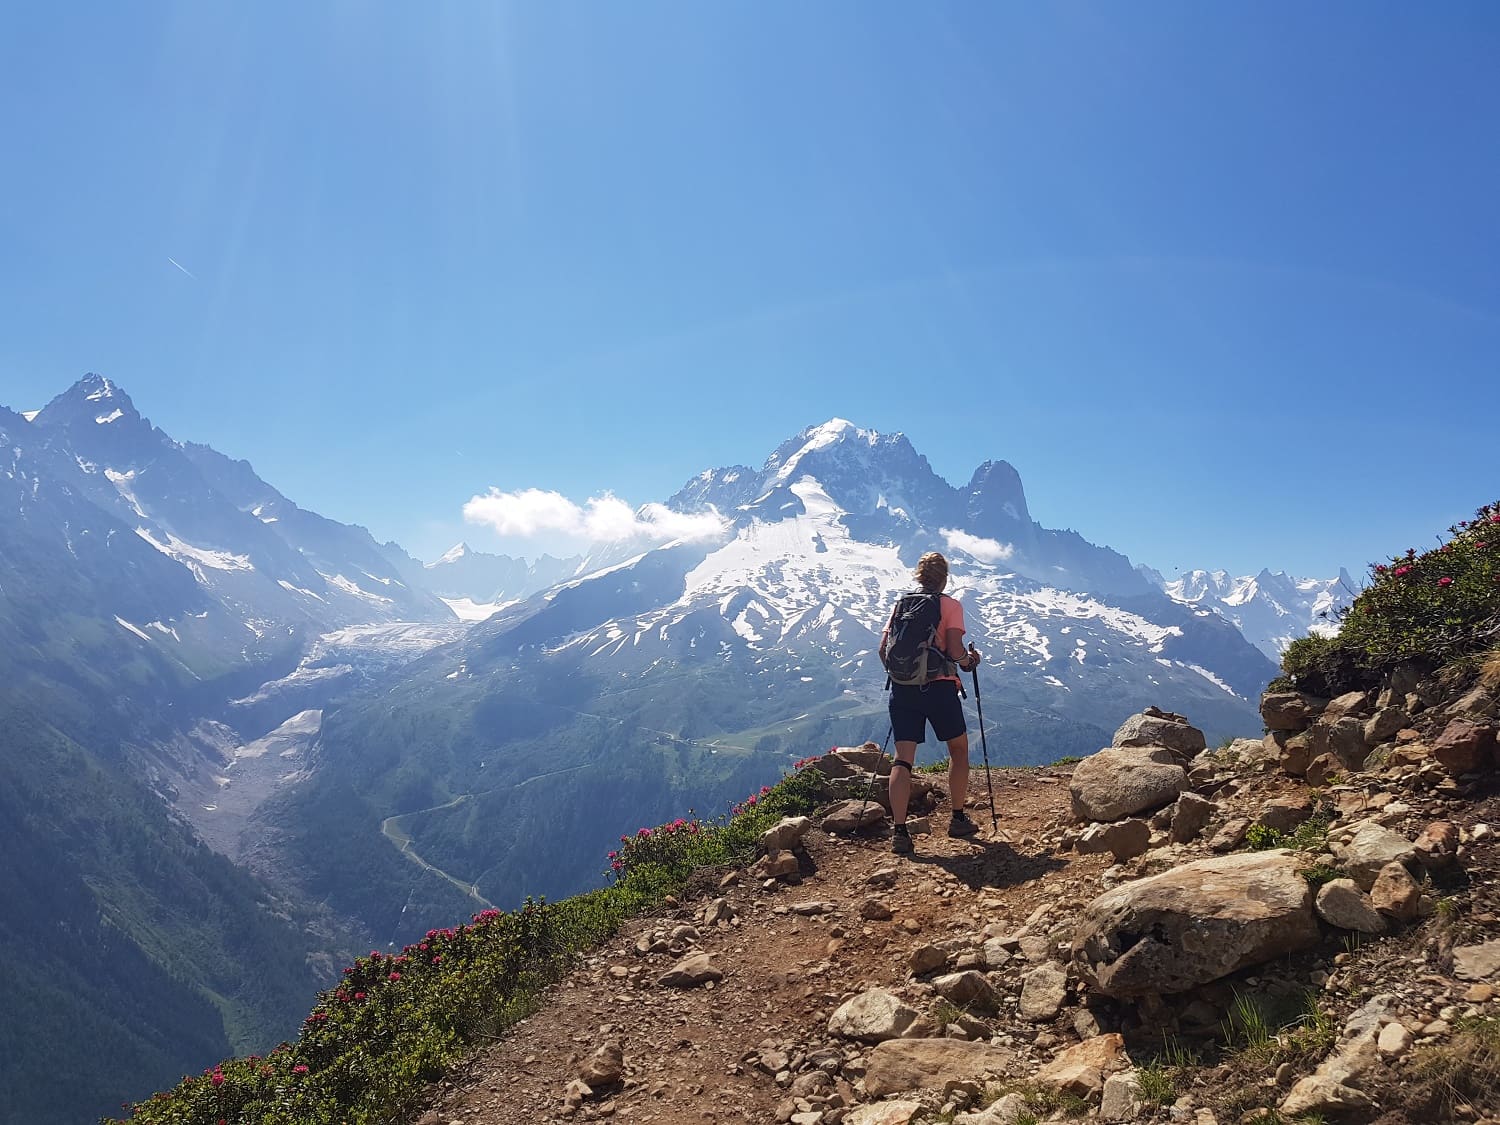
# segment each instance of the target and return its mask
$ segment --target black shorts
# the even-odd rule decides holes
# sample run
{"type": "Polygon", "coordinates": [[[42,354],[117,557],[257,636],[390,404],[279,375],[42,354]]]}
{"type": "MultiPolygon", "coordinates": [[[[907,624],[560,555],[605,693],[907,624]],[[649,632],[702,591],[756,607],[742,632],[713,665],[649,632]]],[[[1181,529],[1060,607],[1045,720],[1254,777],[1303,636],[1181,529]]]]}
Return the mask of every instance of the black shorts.
{"type": "Polygon", "coordinates": [[[927,723],[931,723],[934,735],[939,742],[946,742],[966,733],[966,724],[957,682],[950,680],[938,680],[923,686],[892,684],[889,709],[894,741],[924,743],[927,723]]]}

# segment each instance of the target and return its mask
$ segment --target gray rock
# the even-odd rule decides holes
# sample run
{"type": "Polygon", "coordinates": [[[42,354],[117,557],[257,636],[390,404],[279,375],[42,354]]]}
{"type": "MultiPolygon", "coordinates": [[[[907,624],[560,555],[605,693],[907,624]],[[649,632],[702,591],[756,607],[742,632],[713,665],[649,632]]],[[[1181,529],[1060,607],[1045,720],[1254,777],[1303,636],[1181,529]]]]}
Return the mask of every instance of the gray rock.
{"type": "Polygon", "coordinates": [[[844,1038],[876,1043],[899,1038],[916,1019],[919,1013],[886,989],[874,988],[854,997],[839,1007],[830,1018],[827,1028],[830,1034],[844,1038]]]}
{"type": "Polygon", "coordinates": [[[998,999],[993,988],[983,974],[973,969],[941,976],[932,981],[932,985],[939,994],[954,1004],[963,1007],[975,1007],[991,1011],[998,1009],[998,999]]]}
{"type": "Polygon", "coordinates": [[[1210,849],[1216,852],[1228,852],[1238,847],[1244,840],[1253,822],[1247,817],[1235,817],[1224,824],[1210,842],[1210,849]]]}
{"type": "Polygon", "coordinates": [[[941,1088],[949,1081],[981,1079],[987,1076],[1010,1077],[1017,1069],[1016,1055],[1005,1048],[961,1040],[943,1039],[892,1039],[878,1044],[870,1053],[864,1078],[866,1090],[873,1098],[916,1089],[941,1088]]]}
{"type": "Polygon", "coordinates": [[[1109,1076],[1104,1083],[1099,1116],[1105,1121],[1115,1123],[1138,1121],[1142,1107],[1137,1076],[1135,1070],[1109,1076]]]}
{"type": "Polygon", "coordinates": [[[1151,830],[1146,821],[1137,818],[1111,823],[1102,823],[1090,825],[1079,838],[1077,849],[1081,854],[1111,853],[1117,861],[1123,862],[1142,854],[1150,848],[1151,830]]]}
{"type": "Polygon", "coordinates": [[[1159,808],[1175,800],[1187,785],[1187,771],[1174,763],[1169,750],[1145,748],[1141,749],[1103,749],[1086,758],[1075,767],[1070,784],[1073,812],[1079,820],[1114,821],[1159,808]]]}
{"type": "Polygon", "coordinates": [[[1113,747],[1165,747],[1184,759],[1191,759],[1206,747],[1204,732],[1188,723],[1182,716],[1152,708],[1128,718],[1116,732],[1112,740],[1113,747]]]}
{"type": "Polygon", "coordinates": [[[658,982],[662,987],[683,988],[695,987],[712,981],[716,982],[723,979],[723,972],[713,965],[710,954],[698,953],[687,957],[680,961],[659,978],[658,982]]]}
{"type": "Polygon", "coordinates": [[[1328,749],[1347,769],[1358,770],[1364,763],[1370,748],[1365,739],[1365,723],[1361,718],[1349,715],[1328,726],[1326,736],[1328,749]]]}
{"type": "Polygon", "coordinates": [[[1391,739],[1401,730],[1409,725],[1410,718],[1403,708],[1388,706],[1377,711],[1364,725],[1364,741],[1372,746],[1391,739]]]}
{"type": "Polygon", "coordinates": [[[1453,950],[1454,968],[1454,976],[1461,980],[1482,981],[1493,979],[1500,975],[1500,939],[1493,939],[1478,945],[1458,947],[1453,950]]]}
{"type": "Polygon", "coordinates": [[[1324,884],[1317,892],[1315,906],[1318,915],[1331,925],[1343,929],[1369,934],[1383,934],[1387,927],[1385,919],[1376,911],[1369,898],[1351,879],[1337,879],[1324,884]]]}
{"type": "Polygon", "coordinates": [[[1362,1092],[1324,1077],[1314,1075],[1298,1080],[1282,1103],[1281,1112],[1289,1118],[1312,1114],[1345,1114],[1374,1109],[1374,1102],[1362,1092]]]}
{"type": "Polygon", "coordinates": [[[737,913],[727,899],[722,897],[713,900],[705,909],[704,918],[705,926],[714,926],[721,922],[728,922],[733,920],[737,913]]]}
{"type": "Polygon", "coordinates": [[[1025,976],[1019,1004],[1019,1013],[1022,1018],[1034,1023],[1047,1022],[1055,1018],[1066,999],[1067,989],[1067,973],[1059,966],[1049,963],[1028,972],[1025,976]]]}
{"type": "Polygon", "coordinates": [[[800,843],[802,839],[813,826],[811,819],[805,816],[784,818],[775,825],[763,832],[760,839],[761,852],[773,852],[783,850],[789,850],[800,843]]]}
{"type": "Polygon", "coordinates": [[[1324,726],[1331,726],[1347,716],[1362,717],[1370,712],[1370,700],[1367,692],[1352,691],[1336,697],[1329,701],[1320,718],[1324,726]]]}
{"type": "Polygon", "coordinates": [[[1390,862],[1398,862],[1409,867],[1415,866],[1417,862],[1416,852],[1411,841],[1404,836],[1374,821],[1365,821],[1354,827],[1353,831],[1332,842],[1332,850],[1339,863],[1361,889],[1367,891],[1372,887],[1382,868],[1390,862]]]}
{"type": "Polygon", "coordinates": [[[947,963],[947,955],[943,950],[932,944],[923,944],[913,950],[908,959],[908,963],[911,973],[919,976],[934,972],[945,967],[947,963]]]}
{"type": "Polygon", "coordinates": [[[918,1114],[925,1112],[926,1108],[921,1101],[903,1099],[886,1101],[856,1107],[844,1120],[845,1125],[909,1125],[918,1114]]]}
{"type": "Polygon", "coordinates": [[[1176,843],[1186,843],[1196,839],[1206,826],[1217,808],[1216,804],[1212,801],[1193,793],[1183,793],[1175,805],[1170,827],[1170,839],[1176,843]]]}
{"type": "Polygon", "coordinates": [[[1298,732],[1306,729],[1323,711],[1328,701],[1304,693],[1296,692],[1269,692],[1261,695],[1260,712],[1266,727],[1272,731],[1298,732]]]}
{"type": "Polygon", "coordinates": [[[1072,957],[1082,977],[1105,996],[1131,997],[1187,991],[1239,969],[1315,945],[1321,935],[1313,908],[1313,890],[1301,875],[1298,855],[1280,849],[1199,860],[1110,890],[1085,907],[1073,934],[1072,957]]]}
{"type": "Polygon", "coordinates": [[[823,818],[820,825],[825,832],[840,834],[850,834],[882,822],[886,814],[884,807],[878,802],[874,800],[867,802],[851,799],[833,807],[823,818]]]}

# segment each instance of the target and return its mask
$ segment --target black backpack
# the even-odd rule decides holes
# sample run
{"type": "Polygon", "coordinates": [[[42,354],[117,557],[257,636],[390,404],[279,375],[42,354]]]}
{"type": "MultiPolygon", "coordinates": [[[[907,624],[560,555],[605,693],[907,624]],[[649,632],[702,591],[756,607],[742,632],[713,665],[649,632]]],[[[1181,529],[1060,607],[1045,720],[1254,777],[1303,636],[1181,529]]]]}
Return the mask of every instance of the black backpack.
{"type": "Polygon", "coordinates": [[[938,632],[941,616],[942,593],[919,592],[902,595],[895,606],[890,620],[884,664],[891,683],[906,685],[923,685],[938,677],[955,675],[955,665],[943,653],[938,632]]]}

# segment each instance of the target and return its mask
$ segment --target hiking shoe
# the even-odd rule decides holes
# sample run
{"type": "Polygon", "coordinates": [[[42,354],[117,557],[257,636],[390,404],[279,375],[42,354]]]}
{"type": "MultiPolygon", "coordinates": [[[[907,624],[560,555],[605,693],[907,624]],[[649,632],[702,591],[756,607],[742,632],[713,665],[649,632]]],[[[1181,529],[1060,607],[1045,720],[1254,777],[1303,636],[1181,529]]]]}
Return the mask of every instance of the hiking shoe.
{"type": "Polygon", "coordinates": [[[974,835],[979,831],[978,827],[967,815],[962,809],[953,812],[948,833],[950,837],[966,837],[974,835]]]}
{"type": "Polygon", "coordinates": [[[892,841],[892,850],[895,855],[909,855],[914,853],[914,844],[906,825],[895,825],[892,841]]]}

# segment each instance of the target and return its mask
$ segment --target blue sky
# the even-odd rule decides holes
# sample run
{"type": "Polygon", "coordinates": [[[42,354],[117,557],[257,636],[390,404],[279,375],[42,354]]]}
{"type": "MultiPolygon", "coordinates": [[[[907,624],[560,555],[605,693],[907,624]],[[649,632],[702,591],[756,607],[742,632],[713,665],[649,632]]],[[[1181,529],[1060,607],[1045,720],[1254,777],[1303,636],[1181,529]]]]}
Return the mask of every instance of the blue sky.
{"type": "Polygon", "coordinates": [[[1035,515],[1167,572],[1196,565],[1326,575],[1420,543],[1500,492],[1493,451],[1500,379],[1500,9],[1491,3],[1041,4],[1018,3],[228,4],[9,5],[0,16],[0,403],[32,409],[90,369],[112,377],[166,431],[244,458],[298,502],[433,557],[461,536],[486,549],[524,547],[462,522],[463,502],[490,487],[555,489],[578,503],[609,490],[634,504],[663,499],[703,467],[761,460],[785,437],[834,415],[908,436],[956,484],[988,457],[1019,468],[1035,515]]]}

